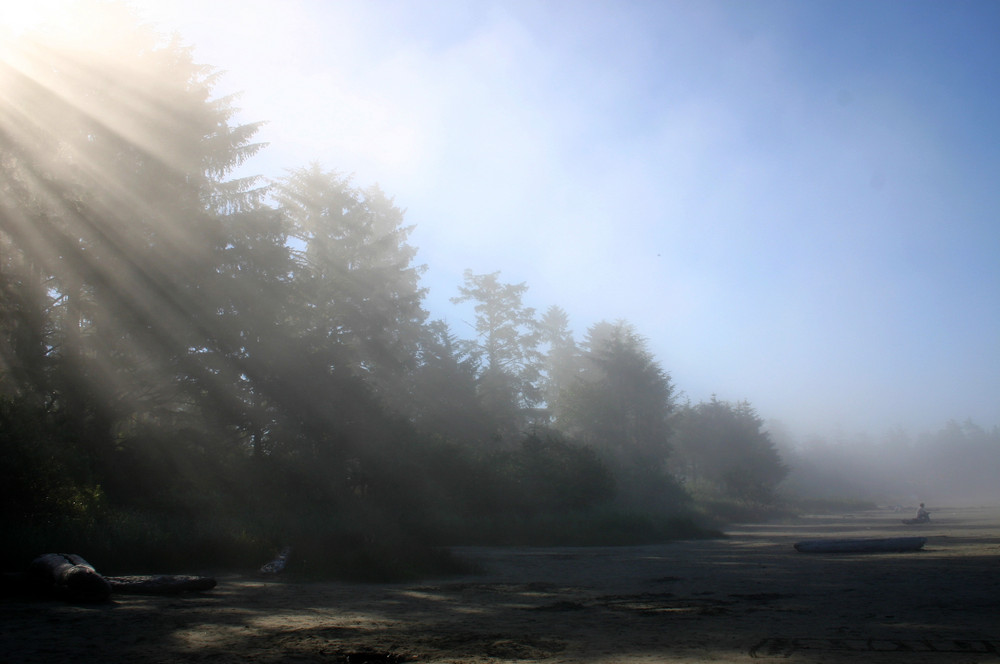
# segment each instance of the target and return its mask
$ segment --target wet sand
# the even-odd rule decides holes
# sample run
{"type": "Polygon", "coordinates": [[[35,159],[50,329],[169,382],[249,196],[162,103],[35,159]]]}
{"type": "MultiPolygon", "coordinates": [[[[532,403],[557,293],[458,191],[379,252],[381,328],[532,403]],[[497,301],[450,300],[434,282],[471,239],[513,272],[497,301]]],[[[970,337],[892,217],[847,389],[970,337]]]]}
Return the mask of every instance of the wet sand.
{"type": "Polygon", "coordinates": [[[482,569],[475,575],[400,584],[299,583],[246,576],[220,576],[217,589],[203,593],[169,597],[118,595],[107,605],[74,605],[58,601],[0,600],[0,662],[389,662],[799,662],[1000,663],[1000,508],[938,509],[928,526],[904,526],[899,521],[910,514],[880,511],[833,517],[805,517],[789,524],[743,526],[730,531],[726,539],[637,547],[557,548],[459,548],[456,553],[482,569]],[[909,553],[853,554],[801,554],[792,549],[795,541],[820,537],[888,537],[927,536],[925,550],[909,553]]]}

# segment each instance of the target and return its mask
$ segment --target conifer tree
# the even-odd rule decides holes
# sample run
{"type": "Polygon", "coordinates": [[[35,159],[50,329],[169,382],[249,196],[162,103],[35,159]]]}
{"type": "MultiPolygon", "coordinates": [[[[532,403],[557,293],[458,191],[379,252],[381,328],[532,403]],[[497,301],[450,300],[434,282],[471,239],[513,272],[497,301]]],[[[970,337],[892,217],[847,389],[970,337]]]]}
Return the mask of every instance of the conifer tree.
{"type": "Polygon", "coordinates": [[[497,419],[497,437],[508,440],[519,434],[534,417],[533,407],[539,402],[538,386],[539,362],[538,352],[539,334],[534,309],[523,304],[523,296],[528,288],[526,284],[504,284],[499,281],[500,272],[475,275],[470,269],[464,272],[464,284],[459,289],[459,295],[451,299],[453,303],[474,302],[476,338],[463,343],[464,350],[479,364],[478,391],[484,405],[497,419]]]}

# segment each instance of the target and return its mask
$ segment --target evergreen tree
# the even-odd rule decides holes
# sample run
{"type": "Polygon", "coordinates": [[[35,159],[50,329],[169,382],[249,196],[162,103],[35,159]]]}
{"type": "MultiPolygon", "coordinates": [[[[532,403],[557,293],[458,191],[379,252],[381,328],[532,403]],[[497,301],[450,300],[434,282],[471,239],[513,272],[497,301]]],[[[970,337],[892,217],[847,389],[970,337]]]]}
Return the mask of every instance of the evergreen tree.
{"type": "Polygon", "coordinates": [[[419,277],[425,268],[411,264],[417,250],[406,242],[413,227],[403,225],[403,212],[376,185],[363,190],[352,186],[350,179],[316,165],[291,172],[278,186],[277,195],[280,207],[289,220],[298,255],[293,272],[302,302],[302,341],[318,353],[330,352],[325,361],[330,368],[345,369],[362,378],[387,404],[399,411],[406,411],[405,375],[412,370],[426,314],[421,305],[425,290],[419,287],[419,277]]]}
{"type": "Polygon", "coordinates": [[[673,407],[673,387],[669,378],[647,349],[645,340],[627,323],[600,322],[589,329],[583,344],[584,351],[580,373],[563,393],[557,426],[575,438],[591,445],[610,461],[617,474],[620,499],[632,508],[665,511],[676,510],[687,498],[668,472],[667,460],[671,450],[669,420],[673,407]]]}
{"type": "Polygon", "coordinates": [[[550,422],[558,422],[563,415],[565,393],[581,371],[582,360],[580,351],[569,328],[569,319],[567,313],[560,307],[553,305],[546,312],[539,323],[540,341],[547,348],[542,363],[541,397],[544,401],[550,422]]]}
{"type": "MultiPolygon", "coordinates": [[[[230,396],[229,412],[244,448],[259,456],[272,450],[276,430],[283,415],[282,403],[287,397],[283,376],[295,366],[296,321],[300,306],[292,276],[292,257],[288,244],[287,220],[277,211],[264,206],[254,210],[232,213],[225,220],[227,243],[218,253],[216,272],[205,288],[215,316],[212,325],[215,332],[212,353],[206,353],[203,360],[217,378],[219,390],[230,396]]],[[[202,394],[201,399],[211,399],[212,394],[202,394]]]]}
{"type": "Polygon", "coordinates": [[[475,362],[460,351],[459,341],[443,321],[434,321],[427,325],[419,346],[417,367],[413,375],[410,393],[412,417],[419,430],[426,434],[440,437],[446,440],[467,445],[486,442],[493,432],[495,424],[479,399],[476,384],[477,379],[475,362]]]}
{"type": "Polygon", "coordinates": [[[673,406],[672,398],[673,388],[669,378],[647,349],[645,341],[630,324],[601,322],[591,327],[584,342],[584,353],[581,373],[568,389],[563,425],[570,433],[622,458],[661,466],[669,453],[669,419],[673,406]]]}
{"type": "Polygon", "coordinates": [[[463,343],[463,349],[479,364],[478,391],[484,405],[498,421],[497,437],[511,442],[535,417],[533,408],[539,401],[537,382],[539,373],[538,352],[539,333],[534,309],[524,305],[522,299],[528,288],[526,284],[504,284],[499,281],[499,272],[478,275],[467,269],[464,274],[464,284],[459,289],[459,295],[451,299],[453,303],[474,302],[476,338],[463,343]]]}
{"type": "Polygon", "coordinates": [[[788,470],[764,427],[764,423],[748,402],[730,403],[713,397],[710,401],[683,408],[676,415],[675,457],[673,463],[675,471],[685,484],[700,492],[718,493],[751,505],[760,506],[773,502],[775,489],[787,474],[788,470]]]}

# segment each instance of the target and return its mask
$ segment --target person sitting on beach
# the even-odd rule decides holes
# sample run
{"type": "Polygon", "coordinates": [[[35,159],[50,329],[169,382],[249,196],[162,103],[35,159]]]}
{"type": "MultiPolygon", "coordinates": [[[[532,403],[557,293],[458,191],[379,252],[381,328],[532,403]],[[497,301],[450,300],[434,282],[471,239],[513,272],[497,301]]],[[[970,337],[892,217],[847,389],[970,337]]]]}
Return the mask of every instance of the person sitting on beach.
{"type": "Polygon", "coordinates": [[[930,520],[930,515],[929,511],[925,509],[924,503],[920,503],[916,516],[916,521],[924,522],[930,520]]]}

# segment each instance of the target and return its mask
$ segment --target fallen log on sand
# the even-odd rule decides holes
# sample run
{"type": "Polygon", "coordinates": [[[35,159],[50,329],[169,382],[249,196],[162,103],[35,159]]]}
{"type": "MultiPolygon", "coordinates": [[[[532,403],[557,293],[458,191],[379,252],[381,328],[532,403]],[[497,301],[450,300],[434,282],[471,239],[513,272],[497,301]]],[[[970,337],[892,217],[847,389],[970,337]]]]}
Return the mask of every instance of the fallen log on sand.
{"type": "Polygon", "coordinates": [[[197,592],[210,590],[217,585],[216,579],[211,577],[180,575],[163,575],[149,576],[144,575],[140,576],[115,576],[105,577],[114,593],[162,595],[186,592],[197,592]]]}
{"type": "Polygon", "coordinates": [[[152,575],[103,577],[83,558],[74,554],[44,554],[34,559],[25,575],[4,575],[3,587],[6,594],[17,593],[36,593],[40,592],[57,595],[72,601],[107,601],[112,593],[161,595],[212,590],[217,584],[216,579],[210,577],[183,575],[152,575]]]}
{"type": "Polygon", "coordinates": [[[111,586],[88,562],[78,555],[53,553],[41,555],[33,560],[28,570],[28,580],[32,586],[61,595],[76,601],[106,601],[111,593],[111,586]]]}
{"type": "Polygon", "coordinates": [[[823,539],[807,540],[796,543],[794,547],[797,551],[805,553],[867,553],[916,551],[922,548],[927,540],[923,537],[895,537],[893,538],[846,539],[823,539]]]}

